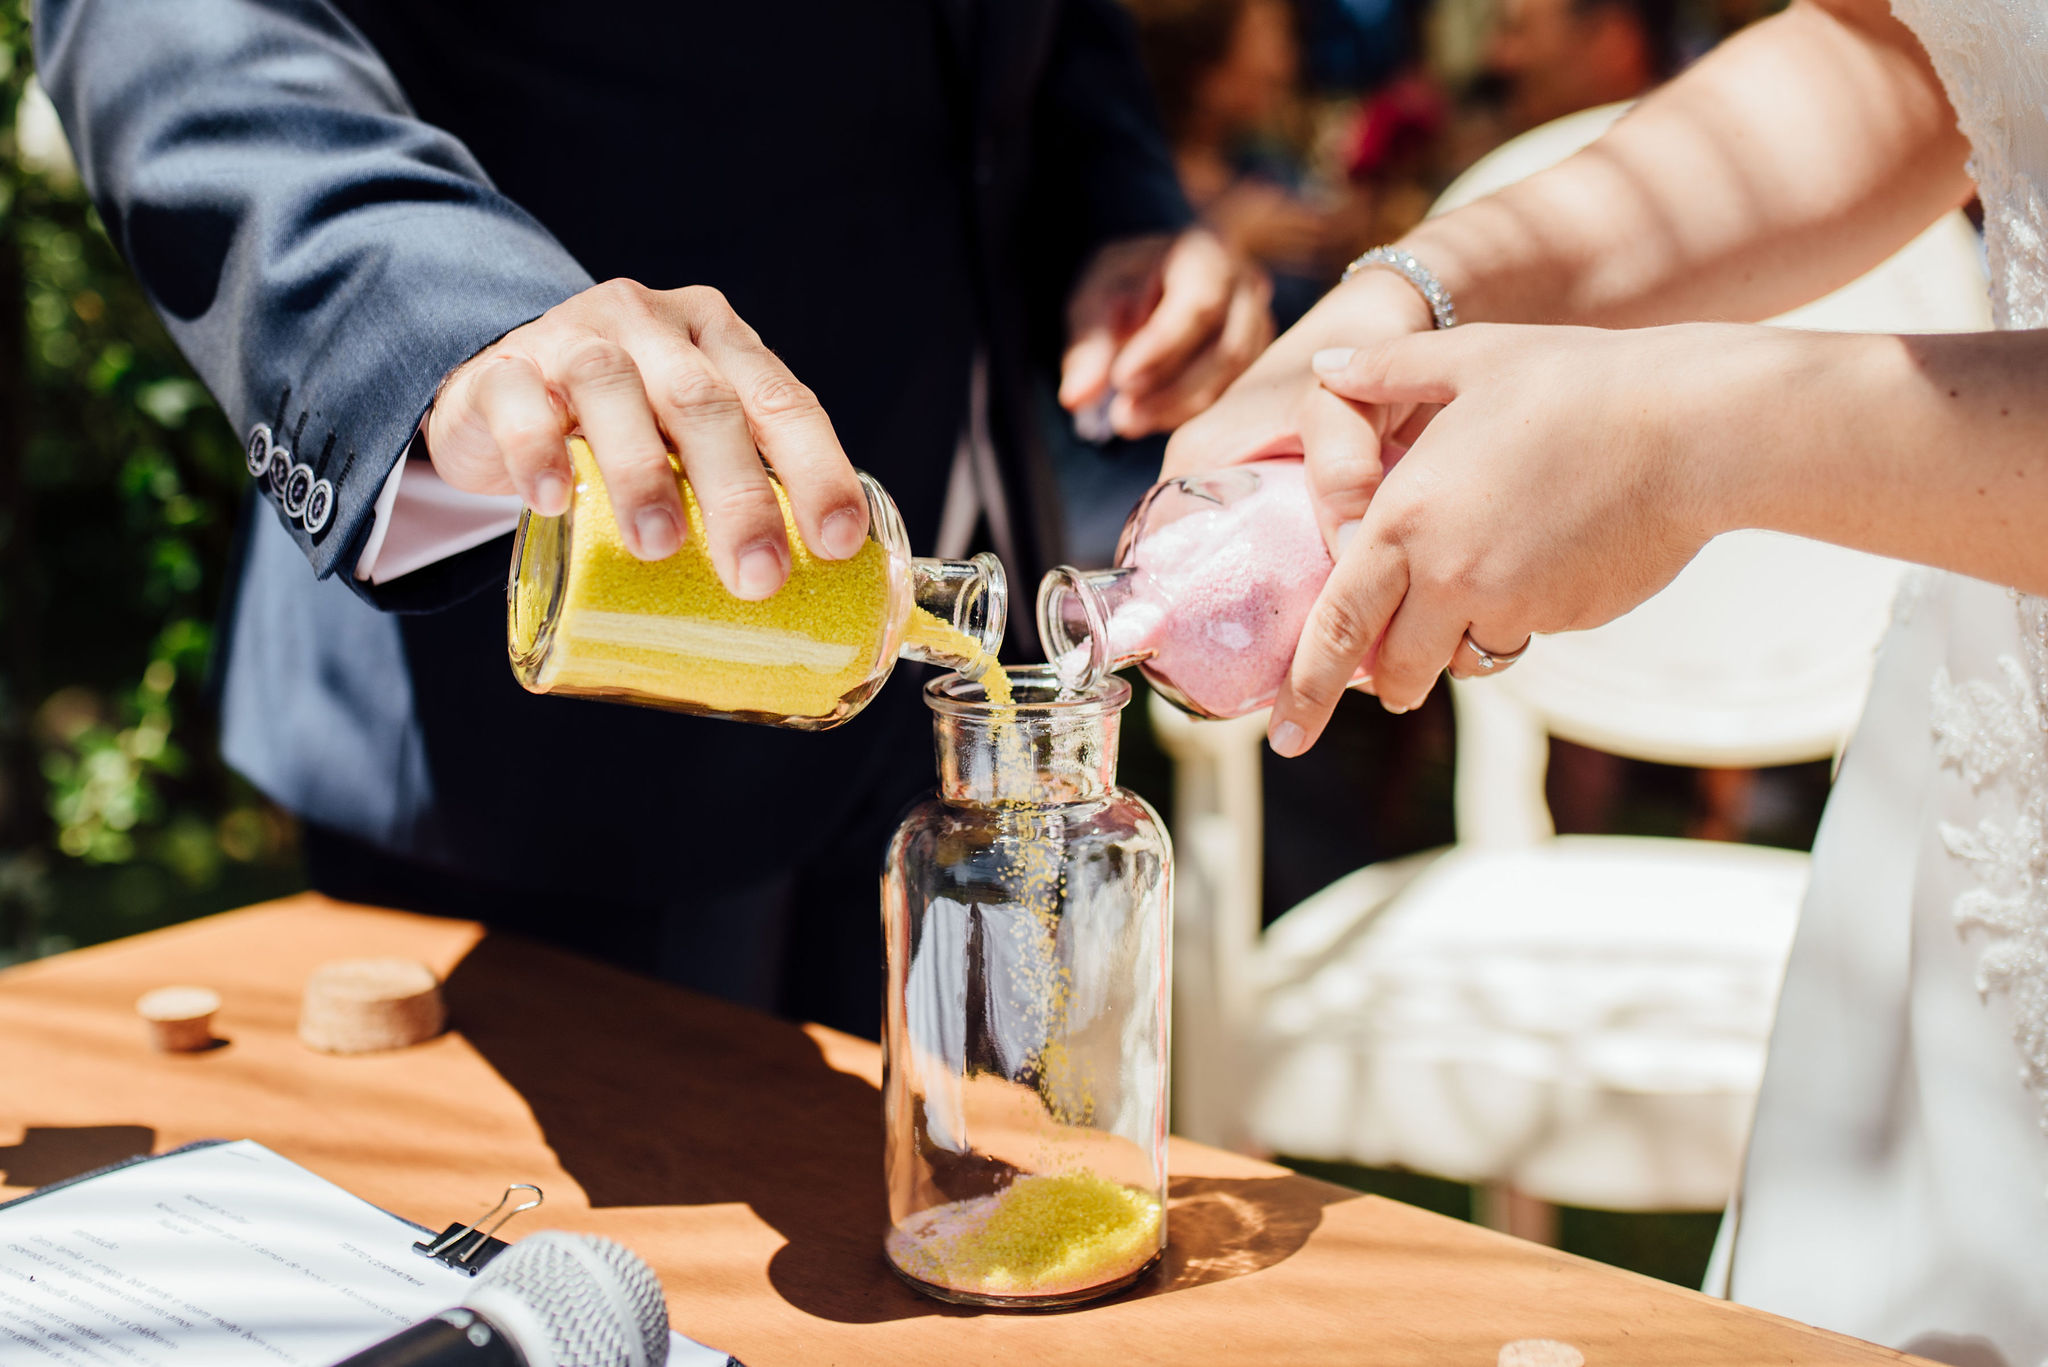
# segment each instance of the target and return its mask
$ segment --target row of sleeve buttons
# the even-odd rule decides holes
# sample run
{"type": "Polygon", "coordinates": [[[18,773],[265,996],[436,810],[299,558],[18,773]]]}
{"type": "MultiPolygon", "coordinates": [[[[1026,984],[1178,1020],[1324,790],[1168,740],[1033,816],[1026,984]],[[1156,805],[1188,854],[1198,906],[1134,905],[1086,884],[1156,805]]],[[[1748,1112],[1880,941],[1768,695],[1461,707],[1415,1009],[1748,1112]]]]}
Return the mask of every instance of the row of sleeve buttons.
{"type": "Polygon", "coordinates": [[[318,476],[308,464],[295,462],[289,449],[276,443],[269,424],[259,423],[251,431],[246,452],[247,468],[252,477],[264,482],[270,495],[284,510],[287,516],[300,524],[309,535],[319,535],[333,516],[335,496],[331,482],[318,476]]]}

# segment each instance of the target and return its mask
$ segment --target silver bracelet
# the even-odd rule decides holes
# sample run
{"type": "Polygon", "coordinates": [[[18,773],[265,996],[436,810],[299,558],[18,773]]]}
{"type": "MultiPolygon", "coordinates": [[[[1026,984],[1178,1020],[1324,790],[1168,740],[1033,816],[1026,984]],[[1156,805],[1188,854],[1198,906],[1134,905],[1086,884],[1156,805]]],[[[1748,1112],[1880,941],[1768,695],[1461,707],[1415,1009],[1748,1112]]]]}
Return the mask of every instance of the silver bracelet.
{"type": "Polygon", "coordinates": [[[1360,255],[1345,268],[1339,283],[1347,281],[1364,269],[1384,268],[1402,275],[1420,292],[1429,306],[1437,329],[1447,329],[1456,325],[1457,319],[1454,304],[1449,292],[1432,272],[1411,253],[1393,246],[1378,246],[1360,255]]]}

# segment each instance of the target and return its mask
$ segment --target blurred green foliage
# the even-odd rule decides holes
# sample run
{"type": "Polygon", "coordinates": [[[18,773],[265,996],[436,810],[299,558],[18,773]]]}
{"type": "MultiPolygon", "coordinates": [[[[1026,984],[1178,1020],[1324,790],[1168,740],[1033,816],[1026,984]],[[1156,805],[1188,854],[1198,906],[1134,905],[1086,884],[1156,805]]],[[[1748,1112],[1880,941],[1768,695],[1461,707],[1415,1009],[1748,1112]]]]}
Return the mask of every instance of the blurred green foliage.
{"type": "Polygon", "coordinates": [[[30,32],[23,0],[0,0],[0,963],[170,922],[298,886],[291,825],[219,762],[205,687],[213,617],[230,565],[236,509],[248,482],[237,440],[167,337],[103,230],[55,134],[48,106],[32,93],[30,32]]]}

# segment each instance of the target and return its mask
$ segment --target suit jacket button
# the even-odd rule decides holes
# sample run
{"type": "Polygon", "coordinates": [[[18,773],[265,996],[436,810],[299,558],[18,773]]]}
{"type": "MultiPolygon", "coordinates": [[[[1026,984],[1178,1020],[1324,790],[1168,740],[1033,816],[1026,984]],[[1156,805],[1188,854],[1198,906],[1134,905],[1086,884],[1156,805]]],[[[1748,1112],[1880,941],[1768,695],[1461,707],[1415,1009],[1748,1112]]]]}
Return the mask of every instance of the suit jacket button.
{"type": "Polygon", "coordinates": [[[294,467],[290,450],[280,446],[273,446],[266,472],[266,480],[271,496],[282,502],[291,473],[294,467]]]}
{"type": "Polygon", "coordinates": [[[334,504],[334,492],[331,483],[323,478],[314,482],[307,497],[301,521],[308,534],[316,536],[324,530],[331,518],[334,504]]]}
{"type": "Polygon", "coordinates": [[[310,466],[302,463],[293,465],[287,478],[282,500],[283,506],[288,516],[297,519],[303,514],[315,482],[315,475],[310,466]]]}
{"type": "Polygon", "coordinates": [[[246,465],[251,478],[264,478],[270,463],[272,445],[271,431],[267,424],[258,423],[251,431],[246,448],[246,465]]]}

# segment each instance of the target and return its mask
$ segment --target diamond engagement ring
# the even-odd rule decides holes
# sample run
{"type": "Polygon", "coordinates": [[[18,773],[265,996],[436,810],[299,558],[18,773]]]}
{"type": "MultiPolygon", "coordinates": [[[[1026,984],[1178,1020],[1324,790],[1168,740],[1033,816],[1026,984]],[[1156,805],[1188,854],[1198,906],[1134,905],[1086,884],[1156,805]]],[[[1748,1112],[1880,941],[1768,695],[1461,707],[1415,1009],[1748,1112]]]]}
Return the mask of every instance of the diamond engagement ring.
{"type": "Polygon", "coordinates": [[[1361,254],[1345,268],[1339,282],[1348,281],[1363,270],[1375,268],[1390,270],[1405,277],[1421,294],[1431,310],[1435,328],[1442,330],[1454,326],[1457,321],[1456,309],[1449,291],[1427,267],[1411,253],[1400,247],[1380,246],[1361,254]]]}
{"type": "Polygon", "coordinates": [[[1467,630],[1463,636],[1463,645],[1470,650],[1476,660],[1477,671],[1484,674],[1496,673],[1512,665],[1526,653],[1533,638],[1529,638],[1518,648],[1510,652],[1491,652],[1479,645],[1467,630]]]}

